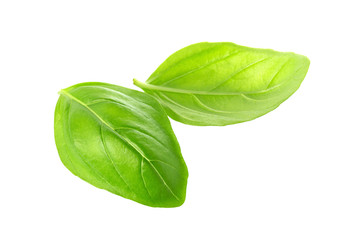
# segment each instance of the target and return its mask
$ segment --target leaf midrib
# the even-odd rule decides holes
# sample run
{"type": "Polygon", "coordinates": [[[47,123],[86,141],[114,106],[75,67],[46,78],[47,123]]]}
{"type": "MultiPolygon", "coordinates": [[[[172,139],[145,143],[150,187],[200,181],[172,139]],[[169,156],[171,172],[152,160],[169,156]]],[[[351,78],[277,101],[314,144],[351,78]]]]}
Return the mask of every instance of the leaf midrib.
{"type": "Polygon", "coordinates": [[[155,90],[160,91],[176,93],[188,94],[209,95],[237,95],[254,94],[258,94],[267,92],[281,86],[283,84],[279,84],[274,86],[273,87],[258,91],[248,91],[228,92],[219,92],[201,91],[172,88],[160,86],[141,82],[136,79],[133,79],[134,85],[135,85],[143,89],[155,90]]]}
{"type": "Polygon", "coordinates": [[[165,181],[162,176],[148,158],[135,146],[134,146],[132,142],[127,139],[123,137],[111,126],[105,121],[93,110],[89,107],[83,102],[79,99],[64,90],[61,90],[58,94],[63,95],[78,103],[84,107],[90,112],[103,124],[107,127],[113,132],[122,140],[125,142],[141,155],[141,157],[147,160],[149,164],[154,170],[158,175],[163,183],[170,192],[175,198],[176,200],[180,201],[179,197],[175,194],[165,181]]]}

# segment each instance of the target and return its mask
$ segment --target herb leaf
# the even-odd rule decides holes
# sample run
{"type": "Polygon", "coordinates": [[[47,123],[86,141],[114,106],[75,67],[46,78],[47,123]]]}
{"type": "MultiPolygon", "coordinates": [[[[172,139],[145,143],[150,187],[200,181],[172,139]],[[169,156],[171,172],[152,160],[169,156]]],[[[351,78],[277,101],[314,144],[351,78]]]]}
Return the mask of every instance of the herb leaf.
{"type": "Polygon", "coordinates": [[[196,125],[228,125],[251,120],[261,116],[273,110],[294,93],[299,87],[307,72],[310,62],[305,56],[287,52],[279,52],[268,49],[259,49],[240,46],[232,43],[213,43],[203,42],[186,47],[176,52],[167,59],[158,68],[144,84],[134,79],[134,84],[141,88],[146,92],[156,97],[164,107],[170,117],[185,124],[196,125]]]}
{"type": "Polygon", "coordinates": [[[103,83],[81,83],[60,91],[60,95],[55,112],[55,140],[60,157],[65,166],[74,174],[98,188],[105,189],[113,193],[146,205],[156,207],[173,207],[180,206],[185,200],[188,172],[177,141],[165,112],[160,105],[154,98],[147,94],[117,86],[103,83]]]}

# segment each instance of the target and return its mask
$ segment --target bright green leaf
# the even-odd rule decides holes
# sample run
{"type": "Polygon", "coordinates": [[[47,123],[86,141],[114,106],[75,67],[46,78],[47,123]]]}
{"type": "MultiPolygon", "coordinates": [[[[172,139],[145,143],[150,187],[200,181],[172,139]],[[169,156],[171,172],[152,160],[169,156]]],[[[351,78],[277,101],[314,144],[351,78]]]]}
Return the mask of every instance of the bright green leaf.
{"type": "Polygon", "coordinates": [[[105,189],[113,193],[146,205],[156,207],[173,207],[180,206],[185,199],[188,172],[177,141],[165,112],[160,105],[154,98],[147,94],[117,86],[103,83],[83,83],[61,90],[55,113],[55,140],[60,157],[65,166],[74,174],[98,188],[105,189]]]}
{"type": "Polygon", "coordinates": [[[240,46],[232,43],[209,43],[205,42],[188,46],[171,55],[149,78],[144,84],[134,79],[134,84],[141,88],[146,92],[156,97],[164,107],[170,117],[185,124],[198,125],[227,125],[252,120],[269,112],[277,107],[297,90],[305,77],[310,63],[308,59],[304,56],[288,52],[279,52],[267,49],[259,49],[240,46]]]}

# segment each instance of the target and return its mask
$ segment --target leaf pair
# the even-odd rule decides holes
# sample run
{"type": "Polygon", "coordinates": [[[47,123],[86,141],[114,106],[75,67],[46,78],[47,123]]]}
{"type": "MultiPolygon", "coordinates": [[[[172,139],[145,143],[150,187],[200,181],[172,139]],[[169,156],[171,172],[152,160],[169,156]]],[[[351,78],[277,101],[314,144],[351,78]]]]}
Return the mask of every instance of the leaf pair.
{"type": "Polygon", "coordinates": [[[306,74],[310,62],[306,57],[292,53],[282,53],[269,50],[248,48],[229,43],[198,43],[185,48],[170,56],[150,77],[144,84],[134,79],[135,85],[139,86],[148,94],[105,83],[84,83],[75,85],[61,91],[55,112],[55,139],[60,157],[65,166],[74,174],[93,185],[137,202],[154,207],[179,207],[185,200],[188,172],[177,141],[166,114],[178,121],[193,125],[227,125],[254,119],[274,109],[296,91],[306,74]]]}

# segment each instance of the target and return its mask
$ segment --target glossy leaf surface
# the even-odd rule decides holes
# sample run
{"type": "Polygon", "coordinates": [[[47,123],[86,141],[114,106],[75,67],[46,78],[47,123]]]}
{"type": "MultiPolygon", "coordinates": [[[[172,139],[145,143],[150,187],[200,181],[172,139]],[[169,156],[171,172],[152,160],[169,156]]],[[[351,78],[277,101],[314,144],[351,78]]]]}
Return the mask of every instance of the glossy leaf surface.
{"type": "Polygon", "coordinates": [[[98,188],[105,189],[113,193],[146,205],[156,207],[173,207],[180,206],[185,199],[188,171],[180,151],[180,148],[165,112],[157,101],[150,95],[140,92],[113,85],[102,83],[82,83],[62,90],[55,110],[55,138],[58,151],[63,164],[74,174],[98,188]]]}
{"type": "Polygon", "coordinates": [[[305,77],[310,63],[308,59],[304,56],[288,52],[279,52],[267,49],[258,49],[240,46],[232,43],[211,43],[205,42],[188,46],[171,55],[149,78],[145,84],[134,79],[134,84],[141,88],[146,92],[156,97],[164,107],[170,117],[185,124],[196,125],[227,125],[251,120],[263,115],[277,107],[297,90],[305,77]]]}

